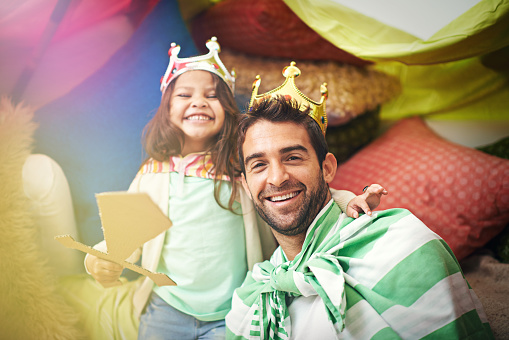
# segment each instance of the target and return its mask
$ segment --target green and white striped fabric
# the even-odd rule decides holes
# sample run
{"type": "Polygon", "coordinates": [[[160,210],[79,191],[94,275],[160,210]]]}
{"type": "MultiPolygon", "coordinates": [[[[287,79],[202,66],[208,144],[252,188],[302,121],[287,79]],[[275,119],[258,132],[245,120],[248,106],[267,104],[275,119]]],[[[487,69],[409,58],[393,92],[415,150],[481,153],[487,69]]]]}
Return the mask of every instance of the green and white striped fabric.
{"type": "Polygon", "coordinates": [[[332,200],[319,214],[309,228],[301,251],[293,261],[287,261],[281,248],[277,249],[270,260],[257,264],[247,277],[243,285],[234,292],[232,309],[226,318],[227,338],[244,339],[291,339],[307,337],[291,332],[300,329],[316,337],[323,327],[317,330],[316,315],[307,310],[296,311],[310,316],[296,319],[300,324],[292,326],[290,301],[296,305],[298,300],[312,298],[320,300],[319,308],[334,337],[344,339],[417,339],[422,338],[445,339],[465,338],[474,339],[489,339],[493,336],[482,307],[475,294],[466,281],[456,259],[445,242],[407,210],[397,209],[375,212],[370,216],[364,215],[357,219],[348,218],[332,200]]]}

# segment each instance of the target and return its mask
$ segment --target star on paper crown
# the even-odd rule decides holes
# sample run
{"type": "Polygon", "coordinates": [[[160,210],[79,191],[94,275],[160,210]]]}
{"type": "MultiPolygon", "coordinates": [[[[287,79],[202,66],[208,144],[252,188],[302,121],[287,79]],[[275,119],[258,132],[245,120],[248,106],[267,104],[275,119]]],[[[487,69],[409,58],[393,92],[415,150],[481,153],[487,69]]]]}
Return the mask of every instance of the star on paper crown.
{"type": "Polygon", "coordinates": [[[258,90],[261,82],[261,78],[258,74],[253,84],[253,88],[249,106],[249,111],[253,106],[253,105],[269,97],[274,97],[279,95],[296,100],[300,105],[300,110],[302,111],[309,107],[310,107],[309,115],[317,122],[324,136],[326,132],[328,121],[325,109],[325,102],[328,96],[327,84],[323,83],[320,87],[321,97],[320,102],[316,102],[310,99],[297,88],[295,84],[295,78],[299,76],[301,73],[300,69],[296,67],[296,63],[292,61],[289,66],[284,68],[282,73],[286,78],[283,84],[276,88],[268,92],[259,95],[258,90]]]}
{"type": "Polygon", "coordinates": [[[180,46],[172,43],[168,53],[170,58],[168,67],[164,75],[161,79],[161,92],[164,93],[169,84],[178,76],[188,71],[195,70],[201,70],[208,71],[217,75],[227,84],[232,92],[234,92],[235,76],[235,71],[229,72],[219,58],[220,47],[216,37],[213,37],[206,42],[206,46],[209,50],[208,54],[184,58],[179,58],[180,46]]]}

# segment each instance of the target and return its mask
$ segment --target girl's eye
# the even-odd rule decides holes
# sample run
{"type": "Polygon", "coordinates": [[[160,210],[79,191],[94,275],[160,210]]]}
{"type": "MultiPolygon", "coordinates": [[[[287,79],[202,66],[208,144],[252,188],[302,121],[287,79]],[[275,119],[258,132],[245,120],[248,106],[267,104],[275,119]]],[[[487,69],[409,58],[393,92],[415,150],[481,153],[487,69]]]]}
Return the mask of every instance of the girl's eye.
{"type": "Polygon", "coordinates": [[[206,96],[208,97],[206,98],[217,98],[216,94],[210,94],[206,96]]]}
{"type": "Polygon", "coordinates": [[[189,97],[191,96],[185,93],[181,93],[176,95],[178,96],[176,97],[189,97]]]}

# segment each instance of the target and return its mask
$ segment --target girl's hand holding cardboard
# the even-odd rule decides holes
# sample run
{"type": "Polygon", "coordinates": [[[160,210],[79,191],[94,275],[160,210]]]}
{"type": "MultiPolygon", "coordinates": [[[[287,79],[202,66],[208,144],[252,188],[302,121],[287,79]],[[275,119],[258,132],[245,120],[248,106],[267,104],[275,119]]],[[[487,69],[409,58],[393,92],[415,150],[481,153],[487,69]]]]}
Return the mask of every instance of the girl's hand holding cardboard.
{"type": "Polygon", "coordinates": [[[92,275],[92,277],[104,287],[109,287],[119,285],[121,285],[120,276],[123,270],[122,266],[116,263],[109,261],[101,259],[95,256],[89,254],[86,258],[86,268],[88,272],[92,275]]]}

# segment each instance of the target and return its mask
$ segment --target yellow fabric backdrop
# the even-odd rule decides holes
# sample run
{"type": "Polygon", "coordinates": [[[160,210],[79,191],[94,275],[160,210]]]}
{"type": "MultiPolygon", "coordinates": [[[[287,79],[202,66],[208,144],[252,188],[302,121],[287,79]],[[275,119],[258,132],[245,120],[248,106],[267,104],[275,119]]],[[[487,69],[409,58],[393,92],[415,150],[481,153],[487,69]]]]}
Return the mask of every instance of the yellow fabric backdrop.
{"type": "Polygon", "coordinates": [[[483,0],[441,29],[428,39],[423,40],[371,18],[331,0],[284,0],[287,5],[310,27],[338,47],[362,58],[376,62],[376,68],[399,77],[403,86],[403,93],[398,98],[384,106],[381,113],[383,119],[395,119],[412,115],[436,114],[445,119],[472,119],[509,120],[509,15],[509,1],[493,1],[483,0]],[[499,62],[489,64],[487,60],[499,62]]]}
{"type": "Polygon", "coordinates": [[[501,1],[483,0],[434,34],[428,40],[422,40],[408,33],[380,22],[347,7],[341,5],[332,0],[284,0],[287,5],[309,26],[323,37],[339,47],[359,57],[375,61],[399,61],[408,65],[423,64],[434,64],[448,62],[486,54],[509,45],[509,1],[505,0],[501,1]]]}

